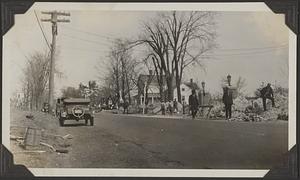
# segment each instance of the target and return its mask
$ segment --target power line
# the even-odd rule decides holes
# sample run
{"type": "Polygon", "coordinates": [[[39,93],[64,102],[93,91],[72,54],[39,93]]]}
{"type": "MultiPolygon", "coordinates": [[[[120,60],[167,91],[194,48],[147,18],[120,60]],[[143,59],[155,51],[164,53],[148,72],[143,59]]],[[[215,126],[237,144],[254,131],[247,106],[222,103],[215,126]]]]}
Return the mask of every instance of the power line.
{"type": "Polygon", "coordinates": [[[106,39],[110,41],[113,41],[114,39],[110,37],[103,35],[91,32],[81,30],[69,27],[64,26],[64,28],[75,31],[88,34],[91,35],[100,37],[106,39]]]}
{"type": "Polygon", "coordinates": [[[101,50],[103,51],[99,50],[85,49],[79,48],[69,47],[63,46],[63,49],[68,50],[74,50],[78,51],[76,50],[88,52],[101,53],[107,53],[110,51],[105,50],[101,50]]]}
{"type": "Polygon", "coordinates": [[[206,57],[221,56],[233,56],[248,55],[253,55],[253,56],[255,55],[267,53],[273,52],[279,50],[283,50],[282,48],[280,49],[272,49],[259,51],[247,52],[240,53],[230,54],[212,54],[202,55],[206,57]]]}
{"type": "Polygon", "coordinates": [[[47,39],[44,31],[40,23],[39,19],[35,10],[34,9],[34,13],[37,21],[40,29],[42,33],[47,45],[50,50],[51,50],[51,48],[50,44],[47,39]]]}
{"type": "MultiPolygon", "coordinates": [[[[278,48],[287,47],[288,44],[283,44],[279,46],[275,46],[259,47],[244,48],[240,48],[224,49],[220,49],[218,50],[225,51],[246,51],[257,50],[270,49],[274,49],[278,48]]],[[[81,30],[74,28],[64,26],[66,27],[64,28],[71,30],[84,33],[96,36],[107,39],[111,41],[113,40],[113,38],[103,35],[91,32],[81,30]]]]}
{"type": "Polygon", "coordinates": [[[217,50],[226,51],[236,51],[240,50],[241,51],[256,50],[272,49],[284,48],[287,47],[288,44],[283,44],[279,46],[271,46],[265,47],[249,48],[244,48],[228,49],[219,49],[217,50]]]}
{"type": "Polygon", "coordinates": [[[68,37],[74,39],[78,39],[79,40],[88,42],[97,44],[102,45],[106,45],[110,46],[112,44],[102,43],[98,42],[100,41],[94,41],[85,39],[70,35],[64,34],[62,34],[63,36],[68,37]]]}
{"type": "MultiPolygon", "coordinates": [[[[83,59],[88,60],[89,59],[90,60],[94,60],[103,59],[105,58],[101,56],[97,57],[99,56],[91,56],[88,54],[82,54],[84,53],[77,55],[75,56],[79,58],[85,58],[83,59]]],[[[63,56],[59,56],[62,58],[68,58],[71,56],[61,55],[63,56]]]]}

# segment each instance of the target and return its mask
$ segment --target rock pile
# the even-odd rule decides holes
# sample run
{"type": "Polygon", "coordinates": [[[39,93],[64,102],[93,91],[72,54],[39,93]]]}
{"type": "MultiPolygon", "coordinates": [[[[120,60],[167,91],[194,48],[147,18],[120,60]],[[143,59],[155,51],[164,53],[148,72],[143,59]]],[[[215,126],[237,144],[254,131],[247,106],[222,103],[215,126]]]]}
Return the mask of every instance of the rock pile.
{"type": "MultiPolygon", "coordinates": [[[[288,95],[286,94],[277,93],[276,95],[275,93],[275,101],[276,107],[272,107],[271,101],[267,101],[267,111],[263,111],[263,107],[262,100],[261,98],[253,98],[249,100],[245,96],[241,95],[236,98],[232,107],[232,117],[229,121],[250,121],[259,122],[263,121],[282,120],[288,120],[288,95]]],[[[219,100],[214,102],[214,107],[211,112],[210,117],[211,118],[224,118],[225,116],[225,111],[223,102],[219,100]]]]}

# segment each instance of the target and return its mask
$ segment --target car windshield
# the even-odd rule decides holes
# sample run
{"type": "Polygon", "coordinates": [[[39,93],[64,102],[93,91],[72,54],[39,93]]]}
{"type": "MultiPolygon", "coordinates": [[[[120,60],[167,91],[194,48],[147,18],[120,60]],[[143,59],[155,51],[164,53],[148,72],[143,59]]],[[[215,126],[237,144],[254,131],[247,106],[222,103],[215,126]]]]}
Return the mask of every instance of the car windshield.
{"type": "Polygon", "coordinates": [[[64,100],[64,104],[74,104],[89,105],[90,103],[90,99],[88,99],[74,98],[70,99],[72,98],[68,99],[66,99],[64,100]]]}

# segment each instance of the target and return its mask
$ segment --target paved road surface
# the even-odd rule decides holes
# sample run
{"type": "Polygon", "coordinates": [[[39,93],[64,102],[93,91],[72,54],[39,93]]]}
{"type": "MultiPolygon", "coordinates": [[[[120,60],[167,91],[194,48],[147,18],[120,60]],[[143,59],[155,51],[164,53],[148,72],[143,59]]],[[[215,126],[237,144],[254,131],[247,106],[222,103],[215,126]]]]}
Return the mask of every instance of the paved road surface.
{"type": "Polygon", "coordinates": [[[75,121],[75,124],[59,128],[65,133],[69,133],[74,136],[70,153],[61,166],[65,167],[88,168],[202,168],[237,168],[241,169],[246,168],[258,168],[263,169],[270,168],[279,161],[279,159],[283,153],[287,152],[288,144],[288,122],[259,122],[255,123],[247,122],[233,122],[210,120],[167,119],[131,117],[124,115],[111,114],[107,112],[101,112],[95,116],[95,126],[84,126],[75,121]]]}

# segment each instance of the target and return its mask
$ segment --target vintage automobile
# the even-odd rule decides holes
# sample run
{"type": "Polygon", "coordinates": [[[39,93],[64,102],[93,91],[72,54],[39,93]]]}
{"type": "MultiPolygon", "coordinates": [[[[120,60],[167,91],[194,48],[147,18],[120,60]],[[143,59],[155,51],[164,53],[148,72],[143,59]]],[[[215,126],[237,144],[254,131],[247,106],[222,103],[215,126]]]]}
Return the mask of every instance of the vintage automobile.
{"type": "Polygon", "coordinates": [[[59,104],[60,104],[56,110],[57,115],[59,119],[60,126],[64,126],[64,122],[67,120],[74,120],[78,121],[81,120],[85,120],[85,125],[88,125],[88,121],[89,121],[91,126],[95,125],[94,124],[94,115],[92,107],[90,105],[90,99],[80,98],[67,98],[65,99],[61,99],[59,104]]]}

